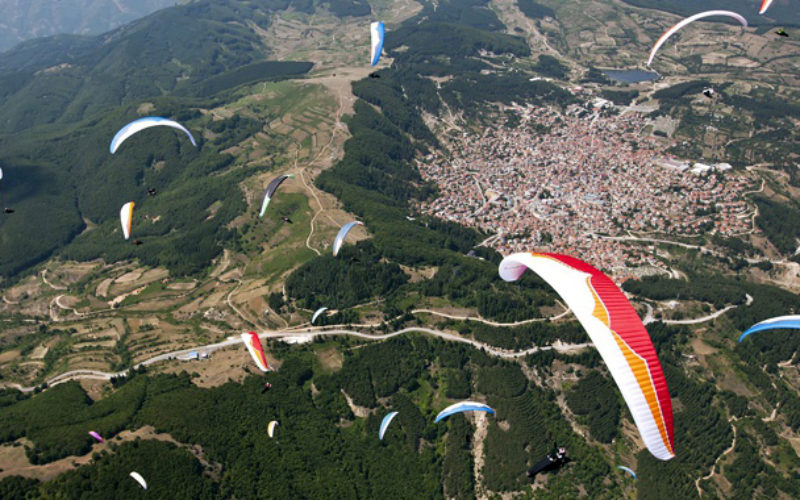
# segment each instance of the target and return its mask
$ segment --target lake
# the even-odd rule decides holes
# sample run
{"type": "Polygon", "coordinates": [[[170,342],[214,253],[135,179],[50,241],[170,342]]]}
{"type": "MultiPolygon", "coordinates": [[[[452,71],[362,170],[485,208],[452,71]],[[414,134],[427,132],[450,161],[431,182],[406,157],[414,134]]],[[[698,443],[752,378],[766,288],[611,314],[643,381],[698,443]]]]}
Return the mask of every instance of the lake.
{"type": "Polygon", "coordinates": [[[608,77],[613,80],[626,83],[635,83],[658,80],[660,76],[658,73],[636,69],[631,70],[601,70],[608,77]]]}

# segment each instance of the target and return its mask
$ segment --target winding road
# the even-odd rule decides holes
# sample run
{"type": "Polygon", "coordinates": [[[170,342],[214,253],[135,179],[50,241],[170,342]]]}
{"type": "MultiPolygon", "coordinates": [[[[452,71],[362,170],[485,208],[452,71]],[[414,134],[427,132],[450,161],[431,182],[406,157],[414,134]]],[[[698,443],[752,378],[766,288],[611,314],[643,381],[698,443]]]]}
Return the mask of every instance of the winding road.
{"type": "MultiPolygon", "coordinates": [[[[666,324],[677,325],[692,325],[699,324],[713,320],[719,317],[729,311],[738,307],[738,305],[729,305],[722,309],[699,318],[679,320],[657,320],[653,315],[653,307],[648,303],[646,303],[647,313],[643,321],[645,325],[659,321],[660,321],[666,324]]],[[[746,302],[745,306],[750,306],[754,299],[749,294],[745,294],[746,302]]]]}
{"type": "Polygon", "coordinates": [[[415,309],[410,312],[413,314],[429,314],[450,319],[462,321],[471,321],[478,322],[492,326],[499,327],[510,327],[519,326],[532,323],[557,320],[566,316],[571,312],[570,309],[559,302],[559,303],[565,310],[561,313],[555,316],[544,318],[535,318],[507,323],[497,322],[478,317],[452,315],[428,309],[415,309]]]}
{"type": "MultiPolygon", "coordinates": [[[[282,331],[272,331],[259,334],[260,339],[279,339],[286,337],[350,336],[366,340],[380,341],[414,332],[426,334],[440,338],[444,340],[468,344],[491,355],[507,359],[513,359],[544,351],[570,352],[577,351],[590,347],[592,343],[568,344],[557,341],[547,346],[535,346],[525,350],[517,351],[512,351],[496,348],[475,340],[463,337],[450,333],[423,327],[409,327],[391,333],[374,335],[351,330],[337,329],[323,331],[311,330],[286,332],[282,331]]],[[[209,355],[218,350],[241,344],[241,339],[237,336],[232,336],[221,342],[178,350],[157,355],[134,365],[133,369],[152,365],[159,362],[177,360],[194,352],[209,355]]],[[[46,381],[48,388],[70,380],[84,379],[109,380],[113,377],[125,376],[129,370],[114,372],[105,372],[93,370],[73,370],[61,374],[46,381]]],[[[37,387],[24,387],[17,384],[7,384],[23,392],[32,392],[37,387]]]]}
{"type": "Polygon", "coordinates": [[[730,417],[728,421],[731,425],[733,432],[733,439],[731,445],[719,456],[717,458],[712,466],[711,471],[708,475],[698,478],[695,482],[699,497],[700,495],[702,497],[703,490],[699,482],[710,479],[717,474],[716,469],[719,461],[727,455],[734,451],[737,439],[737,428],[733,423],[738,419],[735,417],[730,417]]]}

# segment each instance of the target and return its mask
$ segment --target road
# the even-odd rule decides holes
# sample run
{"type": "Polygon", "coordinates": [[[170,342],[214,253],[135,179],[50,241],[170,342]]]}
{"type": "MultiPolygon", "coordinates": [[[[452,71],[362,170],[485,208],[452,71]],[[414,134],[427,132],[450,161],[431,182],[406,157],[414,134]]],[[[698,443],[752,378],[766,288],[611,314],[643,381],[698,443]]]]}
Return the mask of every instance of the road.
{"type": "Polygon", "coordinates": [[[713,478],[717,473],[716,471],[718,463],[727,455],[735,450],[737,438],[737,428],[733,423],[738,419],[735,417],[730,417],[728,420],[733,431],[733,439],[731,445],[719,456],[717,458],[712,466],[710,473],[697,479],[695,483],[698,494],[701,498],[703,491],[700,482],[706,480],[713,478]]]}
{"type": "Polygon", "coordinates": [[[464,316],[452,315],[428,309],[416,309],[411,311],[412,314],[417,314],[424,313],[455,320],[466,321],[473,321],[497,327],[513,327],[538,322],[551,321],[563,318],[572,311],[559,303],[565,310],[558,315],[546,318],[535,318],[507,323],[496,322],[479,317],[464,316]]]}
{"type": "MultiPolygon", "coordinates": [[[[729,311],[739,306],[737,305],[729,305],[722,309],[699,318],[679,320],[657,320],[653,315],[653,307],[648,303],[646,303],[647,313],[643,321],[645,325],[658,321],[660,321],[666,324],[679,325],[692,325],[707,322],[717,318],[729,311]]],[[[745,294],[746,300],[746,306],[750,306],[754,299],[749,294],[745,294]]]]}
{"type": "Polygon", "coordinates": [[[47,285],[52,288],[52,289],[62,291],[60,290],[65,290],[68,288],[67,287],[56,285],[47,280],[46,276],[47,270],[48,269],[44,269],[41,274],[42,281],[47,285]]]}
{"type": "MultiPolygon", "coordinates": [[[[718,251],[704,246],[684,243],[675,241],[653,238],[646,238],[629,235],[625,236],[610,236],[602,235],[590,232],[587,232],[586,235],[590,237],[604,239],[612,241],[628,242],[633,241],[651,243],[655,243],[678,246],[688,249],[698,250],[703,254],[711,255],[722,258],[727,256],[723,253],[718,251]]],[[[749,264],[758,264],[766,260],[775,265],[782,265],[786,264],[786,260],[782,259],[772,260],[774,259],[762,259],[746,257],[742,259],[749,264]]]]}
{"type": "MultiPolygon", "coordinates": [[[[316,330],[294,331],[289,332],[279,331],[266,332],[258,335],[262,339],[278,339],[286,337],[350,336],[366,340],[380,341],[414,332],[427,334],[444,340],[468,344],[491,355],[507,359],[520,358],[537,352],[554,350],[558,352],[568,352],[577,351],[590,347],[592,343],[568,344],[557,341],[551,345],[545,346],[536,346],[520,351],[510,351],[493,347],[478,341],[441,331],[423,327],[409,327],[391,333],[374,335],[350,330],[338,329],[322,331],[316,330]]],[[[186,356],[193,352],[209,355],[218,350],[241,344],[241,339],[237,336],[232,336],[221,342],[164,353],[153,357],[134,365],[133,370],[165,361],[179,361],[179,357],[186,356]]],[[[119,377],[127,374],[127,370],[116,372],[106,372],[91,370],[71,370],[50,379],[46,382],[49,387],[71,380],[84,379],[109,380],[113,377],[119,377]]],[[[18,384],[7,384],[23,392],[32,392],[36,387],[23,387],[18,384]]]]}

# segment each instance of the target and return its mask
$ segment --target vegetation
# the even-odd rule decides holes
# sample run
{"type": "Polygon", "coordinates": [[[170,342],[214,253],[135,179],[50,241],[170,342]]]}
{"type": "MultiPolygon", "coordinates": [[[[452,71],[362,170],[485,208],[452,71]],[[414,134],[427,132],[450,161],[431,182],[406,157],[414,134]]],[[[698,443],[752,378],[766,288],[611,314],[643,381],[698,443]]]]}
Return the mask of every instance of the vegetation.
{"type": "Polygon", "coordinates": [[[532,19],[540,19],[547,17],[555,18],[556,16],[553,10],[532,0],[517,0],[517,5],[524,15],[532,19]]]}
{"type": "Polygon", "coordinates": [[[146,492],[128,475],[132,471],[138,471],[148,483],[147,495],[162,498],[193,499],[211,499],[220,497],[218,484],[205,474],[204,466],[187,451],[172,444],[154,440],[138,440],[117,446],[112,454],[103,454],[90,466],[74,471],[69,471],[59,476],[55,480],[43,484],[40,488],[42,496],[69,499],[103,499],[111,497],[120,498],[143,498],[146,492]]]}
{"type": "MultiPolygon", "coordinates": [[[[467,228],[429,218],[412,221],[406,219],[412,200],[422,200],[434,194],[434,188],[423,182],[412,160],[416,153],[437,145],[437,140],[421,119],[421,110],[436,113],[441,105],[440,96],[452,108],[474,112],[487,102],[533,101],[566,104],[574,100],[569,93],[547,82],[529,82],[525,76],[514,74],[489,76],[481,73],[488,65],[474,59],[487,51],[497,56],[527,56],[531,51],[522,39],[480,29],[475,26],[494,25],[495,14],[483,7],[486,1],[470,2],[440,2],[436,10],[426,6],[416,19],[428,16],[427,22],[417,23],[412,19],[394,30],[385,47],[395,60],[392,69],[382,70],[380,79],[365,79],[354,84],[353,91],[361,100],[354,104],[355,113],[347,124],[352,137],[345,144],[343,160],[317,178],[316,184],[342,201],[345,209],[361,217],[372,234],[371,260],[383,259],[411,266],[434,265],[440,268],[435,277],[421,285],[421,292],[430,296],[444,296],[461,304],[478,307],[480,312],[490,317],[525,319],[531,315],[532,307],[552,302],[540,291],[510,286],[499,281],[493,264],[465,256],[478,241],[479,235],[467,228]],[[425,76],[449,75],[454,77],[437,89],[425,76]],[[446,24],[455,18],[462,19],[460,25],[446,24]],[[451,60],[447,63],[441,62],[443,57],[451,60]]],[[[310,290],[330,289],[332,271],[314,278],[308,270],[326,267],[321,257],[291,276],[288,292],[294,298],[308,302],[310,290]]],[[[363,262],[341,260],[335,273],[362,273],[363,262]]],[[[373,294],[377,284],[365,286],[373,294]]]]}
{"type": "Polygon", "coordinates": [[[329,255],[316,259],[301,267],[289,277],[286,283],[287,294],[297,299],[298,306],[312,310],[324,306],[337,309],[353,306],[375,296],[385,296],[407,281],[407,277],[396,264],[385,264],[380,261],[380,254],[371,242],[365,242],[352,247],[343,247],[336,259],[329,255]]]}
{"type": "MultiPolygon", "coordinates": [[[[310,63],[264,61],[270,52],[249,24],[267,30],[271,11],[291,8],[312,13],[320,1],[271,0],[257,4],[240,0],[213,1],[203,0],[166,9],[111,33],[95,37],[59,37],[28,43],[0,56],[0,163],[5,173],[2,193],[4,206],[15,208],[15,216],[0,218],[0,276],[14,276],[58,252],[67,258],[120,260],[137,259],[148,265],[168,267],[174,275],[200,274],[225,245],[236,246],[237,233],[228,228],[229,221],[246,209],[237,184],[253,171],[246,168],[230,175],[216,175],[229,168],[234,158],[222,152],[262,129],[264,123],[237,115],[217,122],[198,111],[219,106],[227,96],[217,95],[241,84],[301,74],[310,70],[310,63]],[[140,115],[139,107],[144,100],[153,104],[147,113],[174,118],[193,130],[200,143],[197,150],[173,133],[148,130],[127,143],[114,157],[107,154],[107,144],[116,129],[140,115]],[[136,201],[134,235],[146,244],[134,248],[119,238],[117,215],[125,201],[136,201]],[[214,217],[208,217],[207,208],[217,200],[226,200],[214,217]],[[213,133],[213,139],[204,140],[198,129],[213,133]],[[147,188],[157,188],[159,196],[148,198],[147,188]],[[88,226],[98,225],[97,230],[84,231],[88,226]],[[24,230],[36,226],[37,233],[24,230]]],[[[331,11],[340,15],[364,15],[370,9],[362,0],[326,2],[331,11]]]]}
{"type": "Polygon", "coordinates": [[[108,397],[92,403],[77,383],[67,383],[0,409],[3,426],[0,442],[11,442],[26,431],[43,462],[88,451],[91,439],[86,433],[89,428],[99,432],[117,448],[112,455],[95,458],[92,463],[44,485],[6,480],[0,488],[34,489],[53,495],[63,491],[84,492],[92,498],[100,492],[116,491],[125,496],[136,495],[135,485],[126,474],[137,469],[157,491],[186,491],[189,497],[200,487],[211,496],[248,498],[328,497],[332,490],[338,494],[377,497],[390,490],[395,498],[441,498],[444,494],[468,498],[473,494],[472,430],[463,415],[435,425],[432,418],[442,406],[430,406],[431,390],[437,391],[436,375],[442,367],[474,374],[479,390],[498,411],[498,417],[511,425],[501,430],[491,418],[485,474],[491,487],[503,484],[522,486],[527,463],[540,459],[554,438],[573,446],[575,453],[587,458],[558,477],[558,491],[575,493],[581,484],[594,491],[609,473],[597,452],[574,435],[544,391],[529,387],[518,365],[498,362],[473,348],[415,337],[368,345],[348,353],[341,371],[326,375],[313,369],[309,350],[291,350],[278,372],[268,374],[273,389],[259,397],[262,377],[249,377],[241,384],[232,382],[213,389],[196,388],[188,375],[140,375],[117,381],[118,388],[108,397]],[[165,443],[142,441],[116,446],[115,434],[124,429],[131,429],[148,424],[184,443],[201,445],[205,462],[222,465],[225,475],[207,477],[199,463],[184,450],[165,443]],[[377,401],[391,395],[391,407],[401,413],[382,442],[376,437],[379,420],[386,413],[377,401]],[[356,403],[378,411],[364,420],[351,415],[340,388],[356,403]],[[267,438],[264,424],[273,417],[282,423],[276,439],[267,438]],[[163,462],[147,457],[163,453],[163,462]],[[26,421],[29,415],[41,415],[39,419],[26,421]]]}
{"type": "MultiPolygon", "coordinates": [[[[158,497],[287,498],[451,498],[473,498],[477,490],[472,450],[483,445],[482,486],[495,493],[527,490],[525,471],[556,443],[566,446],[576,461],[547,477],[536,498],[620,498],[628,487],[612,472],[608,449],[631,459],[631,440],[619,431],[631,419],[594,348],[574,354],[543,350],[511,363],[466,346],[411,335],[376,343],[348,340],[330,342],[344,357],[341,369],[321,368],[316,356],[322,342],[289,348],[272,346],[281,370],[265,375],[273,388],[262,396],[263,375],[209,389],[194,386],[191,375],[136,375],[112,380],[111,394],[94,402],[77,383],[65,383],[33,395],[0,390],[0,444],[31,441],[25,452],[34,465],[92,452],[89,428],[111,439],[108,453],[96,454],[90,463],[45,484],[13,477],[0,481],[0,497],[97,498],[142,496],[127,472],[141,471],[158,497]],[[481,417],[488,429],[485,441],[477,443],[471,418],[460,414],[435,425],[432,417],[447,404],[468,397],[488,402],[498,414],[481,417]],[[173,437],[180,445],[147,440],[120,444],[119,432],[149,425],[173,437]],[[376,438],[379,421],[390,410],[401,412],[382,442],[376,438]],[[562,379],[564,371],[579,378],[556,393],[551,377],[562,379]],[[274,418],[281,423],[276,439],[266,437],[265,423],[274,418]],[[572,430],[575,424],[589,428],[589,440],[572,430]]],[[[254,250],[250,229],[269,231],[266,221],[237,226],[231,222],[247,209],[239,185],[258,168],[236,163],[226,151],[262,131],[263,124],[242,114],[218,121],[200,111],[223,105],[238,85],[307,72],[307,63],[274,63],[243,20],[268,28],[271,10],[290,6],[296,12],[309,13],[322,4],[337,15],[367,15],[370,6],[363,0],[203,1],[164,14],[178,37],[204,31],[193,48],[176,39],[149,52],[143,41],[168,21],[148,19],[105,39],[62,37],[0,55],[0,112],[43,112],[41,123],[3,125],[11,135],[0,137],[0,162],[6,173],[3,196],[26,217],[3,218],[0,231],[0,274],[16,274],[55,252],[67,258],[138,259],[147,266],[165,266],[174,274],[202,274],[223,248],[254,250]],[[146,131],[112,157],[104,153],[110,130],[136,116],[144,98],[157,114],[171,116],[204,133],[196,150],[175,134],[146,131]],[[143,65],[142,79],[109,80],[96,110],[81,108],[106,73],[123,72],[115,57],[143,65]],[[133,233],[144,242],[139,248],[120,241],[117,218],[120,192],[138,203],[133,233]],[[61,62],[41,47],[72,51],[71,67],[40,72],[61,62]],[[43,231],[28,240],[14,235],[33,222],[43,231]],[[45,87],[59,91],[47,100],[38,91],[45,87]],[[147,197],[150,186],[158,188],[159,196],[147,197]],[[46,103],[35,109],[31,95],[46,103]]],[[[343,159],[316,181],[366,223],[371,239],[345,245],[337,258],[325,254],[297,267],[286,281],[286,292],[264,297],[276,312],[324,306],[343,310],[320,318],[320,324],[357,322],[355,306],[378,297],[389,330],[416,320],[409,312],[420,301],[474,308],[483,317],[509,323],[542,317],[554,311],[554,292],[531,272],[513,286],[497,278],[498,253],[475,245],[487,236],[445,221],[413,215],[415,203],[437,194],[416,169],[415,158],[441,146],[422,116],[448,111],[476,116],[495,102],[523,102],[565,106],[576,100],[560,87],[505,69],[531,53],[525,39],[509,36],[487,0],[424,1],[421,13],[393,31],[386,47],[394,62],[374,79],[359,80],[343,159]],[[434,269],[433,278],[417,281],[419,268],[434,269]]],[[[800,336],[783,333],[755,336],[735,346],[735,334],[758,320],[798,309],[796,294],[701,269],[703,257],[687,271],[688,281],[657,277],[626,281],[625,290],[648,300],[697,300],[718,307],[737,305],[702,333],[756,396],[748,397],[717,389],[710,369],[684,361],[692,331],[656,323],[648,325],[674,399],[677,459],[660,463],[644,449],[636,456],[641,498],[696,497],[695,479],[708,472],[733,437],[732,425],[742,439],[720,471],[747,496],[797,497],[796,457],[778,436],[779,424],[800,430],[800,398],[776,366],[797,356],[800,336]],[[764,403],[780,409],[777,423],[760,420],[764,403]],[[758,447],[768,447],[771,464],[763,460],[758,447]]],[[[533,322],[508,328],[436,318],[440,325],[487,344],[518,351],[537,344],[587,342],[585,330],[575,321],[533,322]]],[[[774,220],[795,206],[759,201],[760,223],[773,244],[788,254],[797,232],[791,222],[774,220]]],[[[690,104],[705,82],[691,82],[659,91],[663,112],[680,111],[689,125],[700,123],[690,104]]],[[[42,330],[19,344],[24,350],[55,339],[43,361],[47,370],[57,368],[72,341],[70,332],[42,330]]],[[[554,57],[540,56],[534,70],[560,79],[570,69],[554,57]]],[[[733,255],[757,251],[741,240],[712,237],[712,242],[733,255]]],[[[129,365],[134,354],[130,336],[122,335],[113,352],[121,367],[129,365]]],[[[519,0],[519,7],[532,19],[553,14],[546,6],[519,0]]],[[[756,131],[785,146],[795,139],[777,130],[756,131]]],[[[737,104],[754,114],[762,96],[754,94],[737,104]]],[[[604,90],[602,95],[629,101],[636,92],[604,90]]],[[[602,81],[602,74],[592,67],[586,78],[602,81]]],[[[278,210],[295,211],[300,203],[292,200],[278,210]]],[[[776,114],[777,106],[764,106],[763,113],[776,114]]]]}
{"type": "Polygon", "coordinates": [[[569,68],[556,58],[549,55],[544,54],[539,56],[537,64],[532,69],[543,76],[559,79],[564,79],[568,77],[569,73],[569,68]]]}
{"type": "Polygon", "coordinates": [[[656,276],[652,276],[637,280],[628,280],[623,285],[623,289],[628,292],[654,300],[667,300],[671,299],[690,300],[695,300],[712,303],[718,309],[731,304],[741,304],[745,302],[745,293],[742,289],[742,284],[722,277],[704,277],[687,281],[679,279],[668,279],[656,276]]]}
{"type": "MultiPolygon", "coordinates": [[[[638,7],[649,8],[665,11],[685,16],[697,13],[697,3],[693,0],[623,0],[627,3],[638,7]]],[[[800,15],[788,6],[776,2],[770,9],[765,17],[748,16],[748,21],[753,25],[766,24],[772,24],[771,19],[780,19],[787,24],[800,24],[800,15]]],[[[703,4],[704,10],[730,10],[744,13],[756,10],[749,0],[709,0],[703,4]]]]}
{"type": "Polygon", "coordinates": [[[226,90],[240,85],[262,81],[299,76],[308,72],[313,67],[312,63],[304,62],[264,61],[240,67],[205,80],[200,83],[197,93],[202,96],[212,96],[226,90]]]}
{"type": "Polygon", "coordinates": [[[3,13],[5,18],[15,29],[7,27],[0,30],[0,52],[8,50],[23,40],[66,33],[97,33],[107,30],[111,26],[121,25],[151,13],[159,9],[174,5],[174,0],[121,0],[117,6],[112,3],[104,3],[89,4],[73,1],[50,2],[49,0],[31,0],[27,2],[6,6],[3,13]]]}
{"type": "Polygon", "coordinates": [[[782,203],[764,197],[760,197],[755,200],[760,214],[756,218],[756,224],[765,234],[769,240],[781,253],[793,255],[798,247],[797,240],[800,235],[800,209],[793,205],[782,203]]]}
{"type": "Polygon", "coordinates": [[[567,401],[573,413],[583,417],[587,420],[591,436],[598,441],[609,444],[617,434],[618,430],[621,406],[618,400],[618,394],[612,381],[597,371],[591,371],[576,384],[567,395],[567,401]]]}

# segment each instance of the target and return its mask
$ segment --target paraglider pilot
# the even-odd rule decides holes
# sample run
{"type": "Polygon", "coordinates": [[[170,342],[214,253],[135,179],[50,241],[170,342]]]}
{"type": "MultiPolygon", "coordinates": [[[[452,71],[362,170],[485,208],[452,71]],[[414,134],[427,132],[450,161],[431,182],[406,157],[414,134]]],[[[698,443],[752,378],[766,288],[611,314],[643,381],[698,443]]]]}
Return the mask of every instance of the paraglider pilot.
{"type": "Polygon", "coordinates": [[[527,474],[528,478],[533,479],[540,472],[555,470],[559,468],[570,461],[565,447],[558,447],[557,443],[554,443],[553,449],[543,459],[528,470],[527,474]]]}

